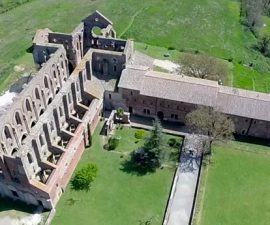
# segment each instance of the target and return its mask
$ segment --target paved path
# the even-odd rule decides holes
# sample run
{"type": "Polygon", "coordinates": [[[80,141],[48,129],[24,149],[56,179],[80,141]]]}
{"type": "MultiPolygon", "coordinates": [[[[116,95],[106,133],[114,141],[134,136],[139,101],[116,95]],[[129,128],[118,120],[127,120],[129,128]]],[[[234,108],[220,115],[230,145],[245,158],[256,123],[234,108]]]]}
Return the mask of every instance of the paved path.
{"type": "MultiPolygon", "coordinates": [[[[197,182],[201,160],[201,154],[195,152],[193,148],[197,143],[192,146],[189,145],[190,143],[187,144],[187,142],[196,142],[196,138],[195,140],[194,137],[187,136],[185,140],[184,145],[188,145],[190,146],[184,146],[181,155],[180,160],[180,164],[177,170],[168,206],[167,211],[165,216],[164,225],[188,225],[189,223],[192,211],[197,182]]],[[[199,142],[199,146],[203,146],[199,142]]]]}

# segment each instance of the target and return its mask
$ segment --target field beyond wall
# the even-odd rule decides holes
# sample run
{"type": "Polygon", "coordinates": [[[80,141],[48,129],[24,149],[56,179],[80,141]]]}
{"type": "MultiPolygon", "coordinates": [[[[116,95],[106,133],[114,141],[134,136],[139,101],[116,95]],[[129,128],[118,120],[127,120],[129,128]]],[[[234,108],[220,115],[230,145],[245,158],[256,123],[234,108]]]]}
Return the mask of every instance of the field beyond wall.
{"type": "Polygon", "coordinates": [[[214,152],[211,164],[204,168],[202,174],[198,205],[195,221],[193,225],[208,225],[212,224],[219,225],[265,225],[269,224],[270,218],[270,156],[269,147],[251,144],[236,142],[231,142],[227,144],[222,144],[214,146],[214,152]]]}
{"type": "Polygon", "coordinates": [[[171,53],[169,59],[177,61],[182,52],[203,52],[219,58],[231,61],[231,85],[238,87],[265,92],[269,92],[270,88],[270,61],[254,49],[256,39],[253,34],[240,24],[240,5],[238,1],[232,0],[196,0],[192,1],[184,0],[173,0],[169,1],[161,0],[127,0],[123,1],[117,0],[80,0],[76,1],[70,0],[33,0],[0,15],[0,91],[4,90],[23,73],[14,71],[14,65],[24,65],[25,72],[34,71],[31,53],[31,41],[37,29],[48,27],[53,31],[66,32],[71,32],[82,19],[97,9],[113,21],[118,35],[123,38],[131,38],[140,43],[141,50],[146,50],[148,45],[153,47],[148,50],[149,54],[159,53],[156,57],[163,58],[164,53],[171,53]],[[251,63],[254,69],[248,68],[251,63]],[[169,52],[168,47],[175,50],[169,52]]]}

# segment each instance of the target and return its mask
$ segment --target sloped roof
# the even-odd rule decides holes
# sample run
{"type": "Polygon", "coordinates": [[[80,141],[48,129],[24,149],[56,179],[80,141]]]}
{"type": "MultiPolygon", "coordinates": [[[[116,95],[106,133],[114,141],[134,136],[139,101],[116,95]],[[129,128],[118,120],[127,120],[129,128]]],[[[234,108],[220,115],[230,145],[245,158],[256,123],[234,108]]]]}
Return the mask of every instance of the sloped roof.
{"type": "Polygon", "coordinates": [[[270,121],[270,94],[261,93],[239,89],[232,88],[223,86],[220,86],[216,102],[216,108],[220,111],[227,114],[235,115],[262,120],[270,121]]]}
{"type": "Polygon", "coordinates": [[[203,80],[189,77],[164,73],[153,71],[149,71],[145,74],[140,90],[140,94],[147,96],[152,96],[160,98],[182,102],[186,102],[194,104],[200,104],[208,106],[214,106],[217,93],[218,85],[216,82],[203,80]]]}
{"type": "Polygon", "coordinates": [[[141,95],[182,102],[213,107],[222,112],[227,114],[250,118],[267,121],[270,121],[270,96],[269,94],[228,87],[223,86],[219,86],[217,82],[213,81],[178,75],[163,73],[150,70],[148,67],[135,65],[129,66],[123,71],[118,87],[139,91],[141,95]]]}
{"type": "Polygon", "coordinates": [[[145,73],[149,70],[149,67],[143,66],[138,66],[128,65],[126,69],[123,70],[118,84],[118,87],[123,88],[135,90],[140,90],[142,81],[143,81],[145,73]]]}

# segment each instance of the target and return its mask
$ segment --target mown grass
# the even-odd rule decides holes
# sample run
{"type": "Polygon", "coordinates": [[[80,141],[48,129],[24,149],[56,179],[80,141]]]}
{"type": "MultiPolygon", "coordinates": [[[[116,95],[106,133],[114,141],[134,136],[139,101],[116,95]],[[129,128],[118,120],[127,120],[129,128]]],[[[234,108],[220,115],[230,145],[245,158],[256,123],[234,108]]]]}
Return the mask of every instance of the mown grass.
{"type": "Polygon", "coordinates": [[[199,207],[194,224],[199,225],[207,225],[211,224],[224,225],[254,225],[265,225],[269,223],[270,217],[270,193],[270,182],[269,178],[270,172],[270,156],[269,147],[251,144],[236,142],[227,143],[214,146],[214,154],[212,159],[212,163],[205,168],[202,178],[199,197],[200,201],[199,207]]]}
{"type": "MultiPolygon", "coordinates": [[[[160,0],[127,0],[123,1],[115,0],[94,0],[90,1],[86,0],[75,1],[69,0],[46,0],[48,1],[35,0],[17,7],[12,10],[0,15],[0,90],[4,90],[11,83],[21,75],[13,71],[16,64],[25,64],[29,67],[33,66],[31,58],[31,53],[25,52],[31,45],[31,40],[37,29],[47,27],[55,31],[64,32],[70,32],[85,17],[95,10],[99,10],[112,20],[117,31],[124,38],[133,38],[138,42],[144,43],[154,46],[158,46],[165,50],[169,47],[176,48],[169,53],[176,55],[180,52],[193,52],[197,51],[202,52],[224,59],[231,59],[235,66],[239,63],[248,65],[252,64],[256,72],[265,75],[256,80],[255,90],[262,91],[268,91],[264,88],[260,87],[269,82],[270,59],[266,58],[253,48],[256,43],[256,38],[240,24],[240,6],[238,1],[230,0],[205,0],[183,1],[174,0],[170,1],[160,0]]],[[[233,84],[238,87],[253,89],[253,86],[247,85],[238,67],[235,71],[233,84]]],[[[248,80],[253,76],[253,70],[244,70],[248,80]]]]}
{"type": "Polygon", "coordinates": [[[102,224],[107,225],[120,225],[118,224],[133,225],[140,224],[140,221],[144,221],[151,220],[153,225],[161,225],[166,204],[170,189],[175,167],[159,169],[155,172],[142,176],[138,176],[122,170],[122,163],[125,159],[125,155],[136,149],[142,144],[142,140],[137,144],[134,135],[136,130],[131,128],[118,129],[115,134],[121,137],[120,144],[115,151],[105,151],[102,146],[106,143],[107,139],[99,134],[101,127],[100,125],[94,134],[92,147],[85,152],[77,168],[78,169],[89,162],[97,164],[98,168],[98,172],[97,177],[92,186],[90,192],[79,191],[75,191],[68,187],[57,206],[57,213],[51,225],[88,225],[98,225],[102,224]]]}

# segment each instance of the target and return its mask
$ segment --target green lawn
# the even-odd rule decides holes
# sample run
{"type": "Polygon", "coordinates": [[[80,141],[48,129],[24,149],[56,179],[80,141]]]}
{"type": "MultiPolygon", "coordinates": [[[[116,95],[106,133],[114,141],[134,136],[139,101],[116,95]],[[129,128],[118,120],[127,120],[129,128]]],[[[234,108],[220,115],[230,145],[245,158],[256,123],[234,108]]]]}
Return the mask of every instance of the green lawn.
{"type": "Polygon", "coordinates": [[[200,203],[200,209],[196,219],[196,225],[255,225],[265,225],[269,224],[270,218],[270,154],[269,147],[235,142],[228,143],[214,146],[213,163],[204,169],[201,190],[199,195],[200,203]]]}
{"type": "Polygon", "coordinates": [[[125,128],[121,130],[117,130],[117,135],[121,137],[120,146],[114,151],[107,151],[102,148],[106,141],[106,137],[99,135],[100,125],[94,134],[92,147],[85,152],[77,168],[78,169],[89,162],[97,164],[99,169],[97,178],[89,192],[71,190],[69,186],[57,206],[57,213],[51,225],[102,225],[120,225],[118,224],[133,225],[140,224],[138,220],[148,220],[152,218],[152,225],[161,225],[164,212],[174,172],[174,168],[168,168],[160,169],[153,173],[142,176],[133,175],[127,172],[121,170],[121,163],[125,160],[124,153],[128,153],[140,146],[142,141],[136,144],[134,136],[135,129],[125,128]],[[70,203],[75,201],[75,204],[70,203]]]}
{"type": "MultiPolygon", "coordinates": [[[[20,73],[14,72],[14,66],[20,64],[25,64],[28,72],[33,66],[31,54],[27,50],[31,45],[31,40],[37,29],[47,27],[55,31],[64,32],[70,32],[85,17],[96,9],[102,12],[113,21],[117,32],[122,38],[133,38],[138,42],[160,47],[161,51],[157,49],[158,55],[155,57],[160,57],[166,52],[168,47],[173,47],[177,50],[171,52],[174,58],[181,52],[193,52],[198,50],[223,59],[232,59],[237,68],[237,63],[248,64],[253,63],[255,69],[255,73],[258,73],[255,86],[255,90],[262,91],[267,91],[264,85],[269,83],[269,78],[270,60],[264,57],[252,47],[256,42],[256,38],[239,23],[240,7],[238,1],[232,0],[197,0],[191,1],[185,0],[181,1],[177,0],[166,1],[162,0],[127,0],[123,1],[117,0],[93,0],[95,1],[83,0],[76,1],[70,0],[35,0],[17,7],[0,16],[0,90],[4,90],[16,79],[20,76],[20,73]]],[[[244,87],[252,90],[254,85],[247,84],[253,76],[253,70],[245,70],[244,73],[238,68],[234,70],[233,83],[236,87],[244,87]]]]}

